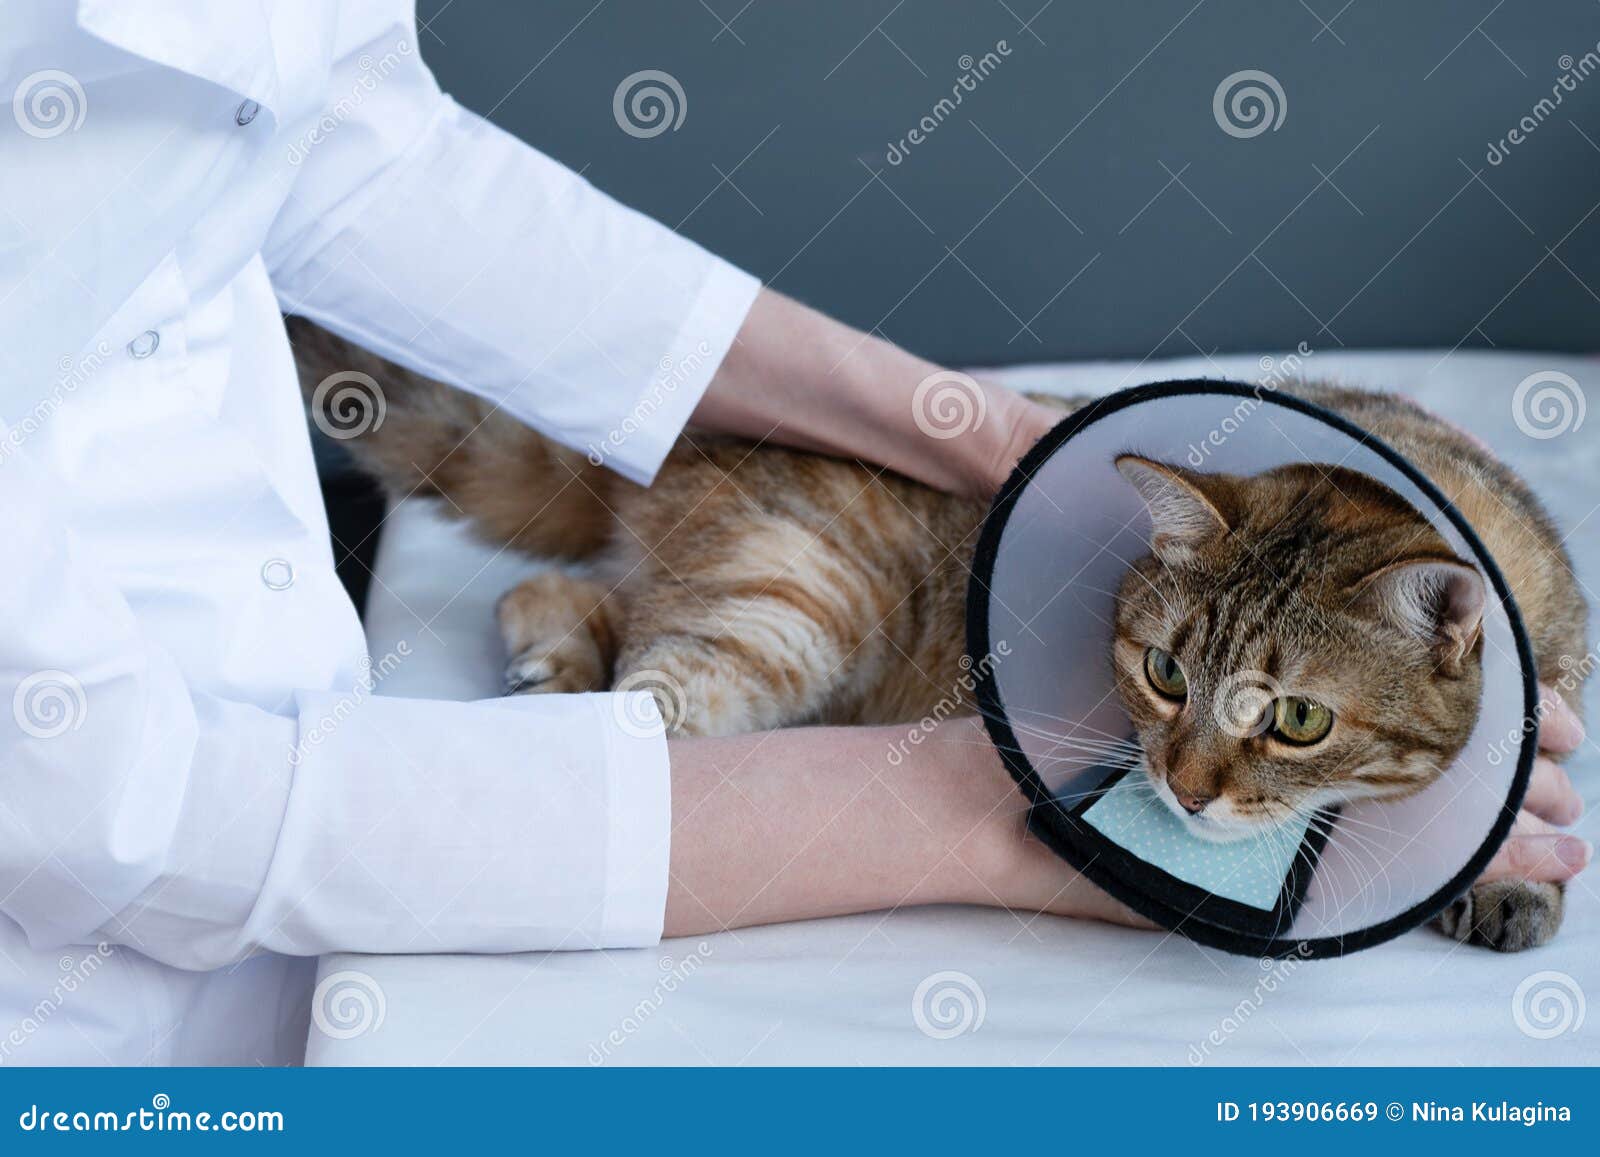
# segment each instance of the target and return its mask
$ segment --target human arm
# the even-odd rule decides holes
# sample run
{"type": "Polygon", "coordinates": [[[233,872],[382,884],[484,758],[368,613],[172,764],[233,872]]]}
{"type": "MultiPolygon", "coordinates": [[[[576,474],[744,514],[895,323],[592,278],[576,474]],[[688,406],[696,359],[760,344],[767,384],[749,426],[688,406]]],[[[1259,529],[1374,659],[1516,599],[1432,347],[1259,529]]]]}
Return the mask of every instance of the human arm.
{"type": "Polygon", "coordinates": [[[732,738],[672,740],[674,834],[664,933],[669,936],[931,903],[964,903],[1144,924],[1138,917],[1090,884],[1025,832],[1023,802],[977,719],[949,719],[897,760],[888,757],[905,735],[903,728],[805,728],[732,738]]]}
{"type": "Polygon", "coordinates": [[[943,490],[987,498],[996,492],[1021,456],[1061,415],[1004,387],[945,370],[877,336],[857,331],[770,289],[762,289],[694,414],[694,423],[709,429],[877,463],[943,490]]]}
{"type": "Polygon", "coordinates": [[[939,367],[778,294],[666,227],[622,206],[561,165],[460,107],[442,93],[417,53],[411,15],[401,4],[340,28],[331,92],[339,94],[360,83],[362,61],[389,62],[383,82],[340,115],[339,127],[298,152],[292,191],[263,249],[283,306],[411,369],[479,394],[548,436],[584,453],[602,446],[606,463],[636,481],[648,482],[690,416],[699,427],[876,462],[944,489],[988,497],[1018,458],[1059,416],[1001,387],[950,374],[925,386],[939,367]]]}
{"type": "MultiPolygon", "coordinates": [[[[1026,832],[1024,803],[977,719],[949,719],[898,760],[887,757],[905,737],[899,728],[801,729],[726,739],[671,740],[674,822],[665,934],[673,936],[929,903],[963,903],[1089,918],[1146,927],[1150,924],[1098,889],[1026,832]]],[[[1559,766],[1542,758],[1524,815],[1487,875],[1555,881],[1570,879],[1588,862],[1583,839],[1555,830],[1543,816],[1567,824],[1582,808],[1559,766]]],[[[1554,751],[1576,744],[1582,733],[1575,719],[1553,710],[1545,730],[1554,751]]]]}
{"type": "MultiPolygon", "coordinates": [[[[342,616],[326,542],[301,545],[294,588],[268,589],[248,553],[238,567],[247,580],[211,585],[212,602],[158,576],[126,593],[113,576],[128,564],[104,538],[76,535],[63,479],[36,466],[31,451],[0,428],[0,533],[15,552],[14,565],[1,569],[0,700],[9,710],[0,732],[0,911],[42,949],[77,943],[125,944],[156,960],[193,970],[223,967],[261,949],[306,956],[335,951],[506,951],[650,944],[659,936],[666,875],[669,807],[667,749],[660,734],[627,725],[633,705],[619,696],[529,697],[462,703],[381,697],[360,676],[361,637],[352,609],[342,616]],[[300,691],[250,679],[236,692],[225,674],[207,676],[208,659],[219,651],[249,669],[276,661],[253,650],[252,618],[343,637],[344,662],[300,691]]],[[[147,557],[220,558],[183,554],[193,524],[169,525],[103,497],[147,557]]],[[[339,644],[314,650],[336,657],[339,644]]]]}

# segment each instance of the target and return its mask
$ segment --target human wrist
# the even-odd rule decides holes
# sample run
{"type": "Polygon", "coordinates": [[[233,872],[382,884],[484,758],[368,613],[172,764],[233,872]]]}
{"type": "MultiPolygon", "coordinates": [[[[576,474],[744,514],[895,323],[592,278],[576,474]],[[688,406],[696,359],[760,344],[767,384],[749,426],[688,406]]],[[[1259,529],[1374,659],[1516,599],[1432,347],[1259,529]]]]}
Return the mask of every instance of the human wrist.
{"type": "Polygon", "coordinates": [[[988,407],[994,415],[987,438],[975,446],[972,464],[972,492],[987,498],[997,494],[1019,462],[1041,437],[1051,429],[1062,415],[1008,388],[992,383],[985,386],[988,407]]]}
{"type": "Polygon", "coordinates": [[[946,852],[944,871],[937,885],[939,901],[1017,908],[1016,884],[1027,864],[1024,848],[1026,805],[978,718],[968,717],[949,720],[940,726],[922,750],[928,768],[920,783],[924,798],[933,793],[938,804],[931,821],[946,852]]]}
{"type": "Polygon", "coordinates": [[[1091,919],[1147,929],[1155,926],[1101,890],[1029,832],[1027,822],[1029,806],[1004,766],[980,719],[966,718],[947,722],[941,730],[945,742],[937,757],[947,768],[948,791],[961,800],[963,819],[955,822],[956,837],[950,845],[960,871],[945,885],[947,901],[1091,919]]]}

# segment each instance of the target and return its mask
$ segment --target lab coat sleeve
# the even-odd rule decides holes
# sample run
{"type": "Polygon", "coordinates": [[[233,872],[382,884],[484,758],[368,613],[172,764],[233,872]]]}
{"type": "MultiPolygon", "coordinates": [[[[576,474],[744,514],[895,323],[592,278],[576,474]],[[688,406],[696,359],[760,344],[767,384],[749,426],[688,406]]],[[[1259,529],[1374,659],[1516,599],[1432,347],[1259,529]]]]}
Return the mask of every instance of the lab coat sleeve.
{"type": "Polygon", "coordinates": [[[281,304],[417,372],[482,395],[525,423],[644,484],[652,479],[732,342],[759,287],[757,281],[664,226],[616,203],[579,176],[442,95],[419,56],[410,5],[380,4],[345,10],[329,105],[317,122],[282,129],[295,183],[264,249],[281,304]]]}
{"type": "Polygon", "coordinates": [[[0,429],[0,528],[15,564],[0,568],[0,605],[13,609],[0,640],[0,702],[11,710],[0,732],[0,910],[39,948],[106,940],[183,968],[215,969],[264,948],[285,953],[503,951],[647,945],[659,938],[666,894],[670,815],[667,749],[652,699],[609,695],[527,697],[471,703],[385,699],[364,688],[301,693],[277,712],[192,690],[168,654],[145,638],[127,601],[96,569],[53,508],[48,480],[31,468],[24,447],[0,429]]]}

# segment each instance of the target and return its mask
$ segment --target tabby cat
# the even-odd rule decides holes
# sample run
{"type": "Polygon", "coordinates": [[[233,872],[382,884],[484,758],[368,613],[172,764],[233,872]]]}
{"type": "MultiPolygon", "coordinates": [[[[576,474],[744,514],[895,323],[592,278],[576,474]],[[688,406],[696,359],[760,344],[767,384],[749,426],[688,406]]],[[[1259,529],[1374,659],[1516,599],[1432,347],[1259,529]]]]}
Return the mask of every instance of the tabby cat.
{"type": "MultiPolygon", "coordinates": [[[[648,490],[542,437],[477,398],[408,373],[301,321],[292,325],[305,393],[333,371],[361,370],[381,383],[386,420],[345,443],[394,498],[431,493],[491,542],[574,565],[545,571],[505,594],[498,607],[509,693],[561,693],[639,686],[654,691],[669,730],[684,735],[723,735],[806,723],[883,724],[916,720],[964,693],[964,607],[970,557],[986,503],[944,494],[878,468],[745,441],[685,433],[648,490]]],[[[1356,798],[1397,797],[1422,789],[1450,765],[1474,725],[1481,673],[1483,582],[1409,506],[1377,482],[1338,466],[1289,466],[1244,478],[1123,455],[1116,464],[1145,500],[1156,529],[1151,555],[1133,563],[1118,592],[1112,662],[1156,792],[1201,835],[1227,839],[1295,812],[1356,798]],[[1222,693],[1243,670],[1268,674],[1284,692],[1240,711],[1222,693]]],[[[1477,443],[1403,398],[1306,382],[1285,390],[1335,411],[1399,449],[1457,505],[1501,565],[1526,620],[1539,672],[1578,710],[1587,614],[1559,534],[1528,487],[1477,443]]],[[[1545,943],[1559,926],[1564,897],[1559,885],[1504,882],[1474,885],[1439,921],[1449,935],[1505,951],[1545,943]]],[[[1083,400],[1038,399],[1071,410],[1083,400]]]]}

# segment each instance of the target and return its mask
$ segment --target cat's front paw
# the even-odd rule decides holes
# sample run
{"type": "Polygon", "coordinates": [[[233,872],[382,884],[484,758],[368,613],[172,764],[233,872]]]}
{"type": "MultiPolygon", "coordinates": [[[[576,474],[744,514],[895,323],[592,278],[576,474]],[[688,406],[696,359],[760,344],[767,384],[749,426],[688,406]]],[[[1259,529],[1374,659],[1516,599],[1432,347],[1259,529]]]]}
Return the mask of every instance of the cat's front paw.
{"type": "Polygon", "coordinates": [[[1553,938],[1560,925],[1564,909],[1564,890],[1561,884],[1529,882],[1518,880],[1499,880],[1476,884],[1437,918],[1437,925],[1445,934],[1463,942],[1506,952],[1516,952],[1545,945],[1553,938]]]}
{"type": "Polygon", "coordinates": [[[522,694],[571,694],[605,689],[606,676],[603,660],[586,635],[569,637],[553,644],[546,642],[530,646],[513,657],[506,666],[503,676],[503,694],[508,696],[522,694]]]}

